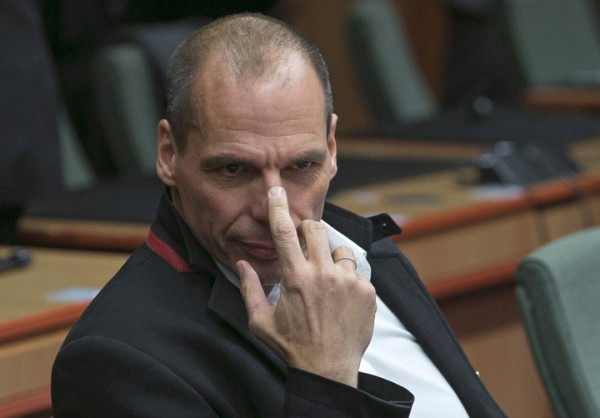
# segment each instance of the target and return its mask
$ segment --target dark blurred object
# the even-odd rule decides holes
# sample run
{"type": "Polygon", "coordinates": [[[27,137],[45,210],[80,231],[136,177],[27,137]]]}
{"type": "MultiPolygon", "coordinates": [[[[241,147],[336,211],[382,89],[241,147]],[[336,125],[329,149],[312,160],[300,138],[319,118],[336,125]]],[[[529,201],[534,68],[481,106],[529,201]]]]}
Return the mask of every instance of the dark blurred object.
{"type": "Polygon", "coordinates": [[[124,21],[133,22],[149,22],[175,20],[192,16],[205,16],[211,18],[216,18],[225,15],[247,11],[254,12],[268,13],[276,2],[275,0],[255,0],[251,1],[245,0],[198,1],[180,0],[129,0],[130,6],[124,18],[124,21]]]}
{"type": "Polygon", "coordinates": [[[0,207],[0,244],[5,244],[14,242],[16,238],[16,228],[17,222],[22,211],[22,206],[13,206],[2,204],[0,207]]]}
{"type": "Polygon", "coordinates": [[[503,4],[497,0],[443,0],[443,4],[447,8],[451,21],[451,38],[444,80],[443,106],[449,108],[468,105],[483,95],[496,103],[514,103],[518,102],[525,87],[525,80],[505,29],[506,21],[503,4]]]}
{"type": "Polygon", "coordinates": [[[29,265],[31,261],[31,257],[27,249],[18,247],[13,249],[11,253],[8,257],[4,257],[0,258],[0,272],[9,270],[17,268],[21,268],[29,265]]]}
{"type": "Polygon", "coordinates": [[[0,92],[0,129],[2,136],[0,144],[0,241],[5,242],[10,241],[20,209],[30,198],[53,194],[61,189],[61,173],[60,169],[57,120],[59,108],[58,93],[54,69],[45,36],[43,22],[37,8],[37,2],[26,0],[5,0],[0,2],[0,74],[2,85],[0,92]]]}
{"type": "Polygon", "coordinates": [[[499,141],[491,146],[477,158],[476,162],[479,169],[480,182],[485,184],[496,183],[526,186],[557,178],[574,176],[577,172],[576,167],[563,153],[553,153],[533,144],[526,143],[518,144],[508,141],[499,141]]]}

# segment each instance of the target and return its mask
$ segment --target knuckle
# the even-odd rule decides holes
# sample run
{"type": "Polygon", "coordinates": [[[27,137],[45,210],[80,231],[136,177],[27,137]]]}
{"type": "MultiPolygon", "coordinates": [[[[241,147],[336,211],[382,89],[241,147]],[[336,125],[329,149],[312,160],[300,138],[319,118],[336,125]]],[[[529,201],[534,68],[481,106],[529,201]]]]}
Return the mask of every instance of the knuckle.
{"type": "Polygon", "coordinates": [[[313,220],[309,220],[305,222],[312,232],[313,232],[319,233],[326,232],[325,226],[319,222],[313,220]]]}
{"type": "Polygon", "coordinates": [[[346,246],[342,245],[342,246],[337,247],[335,251],[339,252],[342,255],[348,255],[348,254],[352,255],[353,253],[352,249],[346,246]]]}
{"type": "Polygon", "coordinates": [[[356,282],[360,289],[360,294],[364,295],[365,299],[369,299],[374,301],[376,297],[376,291],[374,287],[371,283],[367,281],[360,280],[356,282]]]}
{"type": "Polygon", "coordinates": [[[295,235],[295,229],[292,223],[288,222],[284,220],[276,221],[274,225],[273,233],[277,238],[286,239],[293,238],[295,235]]]}
{"type": "Polygon", "coordinates": [[[263,331],[263,320],[260,314],[255,314],[257,315],[251,315],[248,319],[248,327],[251,332],[255,335],[261,335],[263,331]]]}
{"type": "MultiPolygon", "coordinates": [[[[291,279],[285,281],[285,289],[293,291],[302,293],[304,289],[311,286],[311,279],[312,275],[310,270],[306,267],[305,263],[290,261],[288,265],[284,267],[285,274],[291,279]]],[[[283,292],[283,286],[282,289],[283,292]]]]}

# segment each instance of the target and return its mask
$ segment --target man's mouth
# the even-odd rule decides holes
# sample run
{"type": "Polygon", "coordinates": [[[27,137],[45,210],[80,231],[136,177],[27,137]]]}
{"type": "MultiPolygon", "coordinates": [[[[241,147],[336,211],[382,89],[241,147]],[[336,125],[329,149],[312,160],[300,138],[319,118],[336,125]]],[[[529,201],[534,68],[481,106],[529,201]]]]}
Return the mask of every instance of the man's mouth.
{"type": "Polygon", "coordinates": [[[260,259],[266,259],[268,260],[277,258],[277,254],[274,245],[270,242],[264,242],[243,241],[241,244],[245,251],[249,254],[255,258],[260,259]]]}

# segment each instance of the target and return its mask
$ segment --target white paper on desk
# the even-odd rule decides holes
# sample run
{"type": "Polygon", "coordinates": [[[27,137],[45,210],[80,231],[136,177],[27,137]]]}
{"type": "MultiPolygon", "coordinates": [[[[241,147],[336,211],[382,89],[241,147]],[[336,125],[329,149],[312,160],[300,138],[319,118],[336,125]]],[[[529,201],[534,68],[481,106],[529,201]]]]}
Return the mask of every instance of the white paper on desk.
{"type": "Polygon", "coordinates": [[[45,296],[46,300],[50,302],[86,302],[92,300],[98,293],[100,289],[96,288],[88,287],[75,286],[49,293],[45,296]]]}
{"type": "Polygon", "coordinates": [[[478,200],[482,200],[505,201],[519,198],[524,196],[526,190],[523,186],[515,185],[486,185],[484,186],[479,186],[472,189],[471,193],[474,198],[478,200]]]}

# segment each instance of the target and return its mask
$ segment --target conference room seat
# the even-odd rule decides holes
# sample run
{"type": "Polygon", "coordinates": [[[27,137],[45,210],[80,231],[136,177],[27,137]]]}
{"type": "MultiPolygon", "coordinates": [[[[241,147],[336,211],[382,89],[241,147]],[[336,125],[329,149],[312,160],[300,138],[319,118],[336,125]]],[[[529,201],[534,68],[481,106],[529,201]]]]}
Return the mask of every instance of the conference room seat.
{"type": "Polygon", "coordinates": [[[526,104],[549,109],[600,112],[600,23],[600,17],[597,10],[598,4],[592,0],[502,0],[506,16],[505,27],[512,48],[516,53],[526,84],[524,99],[526,104]]]}
{"type": "Polygon", "coordinates": [[[516,272],[516,295],[529,342],[540,376],[557,417],[591,418],[600,416],[600,335],[598,323],[600,312],[600,228],[594,227],[562,237],[536,250],[521,261],[516,272]]]}

